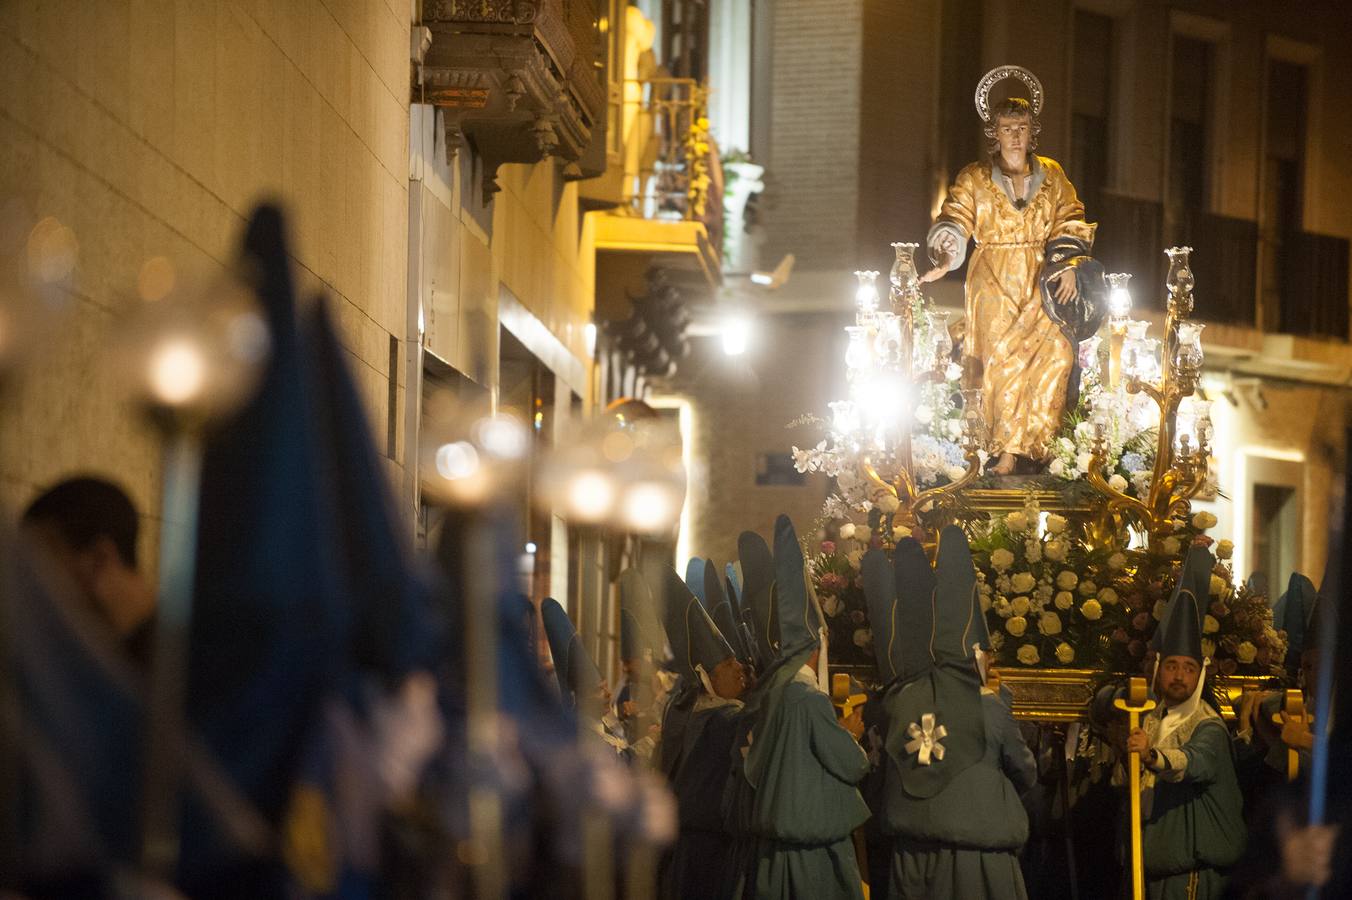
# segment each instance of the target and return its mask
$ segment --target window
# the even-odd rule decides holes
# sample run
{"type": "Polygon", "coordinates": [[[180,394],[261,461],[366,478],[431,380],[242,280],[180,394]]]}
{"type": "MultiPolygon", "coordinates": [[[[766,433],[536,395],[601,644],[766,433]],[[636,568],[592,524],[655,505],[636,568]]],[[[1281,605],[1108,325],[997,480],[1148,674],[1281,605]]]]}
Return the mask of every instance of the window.
{"type": "Polygon", "coordinates": [[[1210,146],[1209,121],[1213,92],[1213,46],[1204,41],[1179,35],[1173,37],[1167,194],[1167,232],[1171,243],[1186,243],[1196,231],[1196,225],[1208,207],[1208,166],[1210,146]]]}
{"type": "Polygon", "coordinates": [[[1252,518],[1251,528],[1254,566],[1256,571],[1267,574],[1270,584],[1284,585],[1289,574],[1299,569],[1301,564],[1297,539],[1299,506],[1294,486],[1255,483],[1253,487],[1252,518]]]}
{"type": "Polygon", "coordinates": [[[1113,87],[1112,73],[1114,62],[1114,23],[1110,17],[1077,9],[1074,22],[1074,41],[1071,151],[1068,166],[1068,173],[1087,209],[1098,208],[1100,195],[1109,178],[1109,112],[1113,87]]]}
{"type": "Polygon", "coordinates": [[[806,475],[796,470],[792,454],[785,452],[768,452],[759,455],[755,482],[757,486],[803,486],[806,482],[806,475]]]}
{"type": "Polygon", "coordinates": [[[1306,70],[1298,64],[1269,59],[1265,105],[1264,148],[1260,233],[1262,245],[1262,292],[1268,320],[1282,331],[1303,331],[1296,319],[1297,310],[1286,308],[1282,287],[1291,268],[1292,260],[1290,250],[1302,231],[1303,211],[1302,207],[1306,105],[1306,70]]]}
{"type": "MultiPolygon", "coordinates": [[[[547,451],[552,442],[555,422],[555,375],[505,328],[500,328],[499,409],[514,415],[527,424],[532,439],[531,452],[534,458],[547,451]]],[[[552,514],[535,501],[538,487],[530,473],[533,467],[527,467],[527,472],[517,489],[522,495],[524,545],[535,549],[522,559],[523,588],[537,605],[550,591],[550,568],[552,544],[552,514]]]]}

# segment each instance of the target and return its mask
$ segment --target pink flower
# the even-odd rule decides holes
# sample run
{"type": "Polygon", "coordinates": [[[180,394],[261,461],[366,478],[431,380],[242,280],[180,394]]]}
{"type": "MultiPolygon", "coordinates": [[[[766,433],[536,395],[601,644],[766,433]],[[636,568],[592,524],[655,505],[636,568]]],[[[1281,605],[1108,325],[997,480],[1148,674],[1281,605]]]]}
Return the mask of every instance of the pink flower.
{"type": "Polygon", "coordinates": [[[821,542],[821,552],[828,555],[833,555],[836,551],[836,546],[835,542],[828,540],[821,542]]]}
{"type": "Polygon", "coordinates": [[[1137,640],[1132,640],[1128,646],[1129,653],[1134,657],[1140,657],[1144,654],[1145,648],[1144,642],[1137,640]]]}
{"type": "Polygon", "coordinates": [[[1143,612],[1137,614],[1132,621],[1133,628],[1139,632],[1144,632],[1149,626],[1151,622],[1151,617],[1149,613],[1143,612]]]}
{"type": "Polygon", "coordinates": [[[1116,628],[1113,632],[1111,637],[1114,642],[1121,643],[1127,643],[1129,639],[1127,632],[1123,628],[1116,628]]]}
{"type": "Polygon", "coordinates": [[[1199,534],[1192,540],[1192,546],[1207,548],[1211,546],[1214,542],[1212,538],[1208,536],[1199,534]]]}
{"type": "Polygon", "coordinates": [[[1229,609],[1227,605],[1221,601],[1215,601],[1210,605],[1209,610],[1213,616],[1219,619],[1224,617],[1229,614],[1229,609]]]}

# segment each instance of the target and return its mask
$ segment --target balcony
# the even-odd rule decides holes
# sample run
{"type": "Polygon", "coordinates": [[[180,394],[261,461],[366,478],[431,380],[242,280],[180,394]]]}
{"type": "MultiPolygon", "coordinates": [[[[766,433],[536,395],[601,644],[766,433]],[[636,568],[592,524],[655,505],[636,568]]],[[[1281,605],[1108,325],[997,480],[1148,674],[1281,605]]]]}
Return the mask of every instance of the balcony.
{"type": "Polygon", "coordinates": [[[497,192],[496,171],[504,163],[537,163],[553,157],[563,164],[565,178],[576,179],[598,176],[604,167],[605,96],[602,45],[598,31],[596,0],[426,0],[423,23],[432,33],[432,41],[423,65],[423,84],[414,86],[413,96],[442,108],[449,146],[468,145],[484,161],[484,204],[497,192]]]}
{"type": "Polygon", "coordinates": [[[596,218],[596,246],[603,259],[621,255],[635,258],[619,264],[629,268],[636,262],[661,266],[712,288],[721,280],[722,210],[722,177],[718,157],[708,130],[705,90],[693,79],[657,78],[626,82],[620,119],[623,137],[623,170],[618,207],[596,218]]]}

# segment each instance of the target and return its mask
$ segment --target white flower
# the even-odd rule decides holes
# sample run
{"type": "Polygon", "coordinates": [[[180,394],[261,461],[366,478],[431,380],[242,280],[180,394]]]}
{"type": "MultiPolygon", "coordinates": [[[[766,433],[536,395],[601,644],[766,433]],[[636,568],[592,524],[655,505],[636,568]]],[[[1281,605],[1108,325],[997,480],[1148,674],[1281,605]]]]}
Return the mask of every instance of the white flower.
{"type": "Polygon", "coordinates": [[[1219,622],[1212,615],[1207,615],[1204,617],[1203,628],[1203,634],[1209,634],[1218,632],[1220,627],[1219,622]]]}
{"type": "Polygon", "coordinates": [[[1215,526],[1218,521],[1216,516],[1210,512],[1200,511],[1193,516],[1192,523],[1194,527],[1200,530],[1205,530],[1215,526]]]}
{"type": "Polygon", "coordinates": [[[1152,617],[1158,621],[1162,619],[1163,614],[1165,607],[1165,600],[1157,600],[1153,606],[1151,612],[1152,617]]]}
{"type": "Polygon", "coordinates": [[[1019,572],[1011,576],[1011,588],[1015,591],[1021,593],[1027,593],[1033,590],[1037,580],[1028,572],[1019,572]]]}
{"type": "Polygon", "coordinates": [[[998,548],[991,553],[990,559],[992,567],[998,572],[1002,572],[1009,568],[1014,562],[1014,555],[1006,549],[1002,548],[998,548]]]}
{"type": "Polygon", "coordinates": [[[1234,549],[1234,545],[1233,541],[1226,539],[1221,539],[1216,545],[1216,556],[1220,559],[1224,560],[1232,557],[1234,549]]]}
{"type": "Polygon", "coordinates": [[[1090,596],[1097,592],[1097,585],[1092,581],[1087,579],[1080,582],[1079,589],[1080,593],[1084,596],[1090,596]]]}
{"type": "Polygon", "coordinates": [[[950,481],[956,481],[962,477],[966,472],[966,468],[959,466],[949,466],[945,472],[950,481]]]}
{"type": "Polygon", "coordinates": [[[1016,655],[1019,662],[1025,665],[1031,666],[1037,664],[1040,659],[1040,655],[1036,646],[1029,644],[1025,644],[1019,647],[1016,655]]]}
{"type": "Polygon", "coordinates": [[[1255,661],[1257,650],[1256,646],[1248,641],[1242,641],[1236,648],[1236,657],[1239,663],[1244,664],[1249,664],[1255,661]]]}
{"type": "Polygon", "coordinates": [[[1088,472],[1092,464],[1092,454],[1088,451],[1079,453],[1076,459],[1076,466],[1079,470],[1088,472]]]}
{"type": "Polygon", "coordinates": [[[872,530],[867,526],[860,525],[855,527],[854,534],[854,540],[866,544],[871,540],[872,534],[872,530]]]}
{"type": "Polygon", "coordinates": [[[1012,614],[1010,602],[1003,596],[997,596],[992,603],[992,608],[999,617],[1007,618],[1012,614]]]}
{"type": "Polygon", "coordinates": [[[956,441],[961,438],[962,432],[961,420],[955,418],[947,421],[945,425],[945,429],[948,435],[952,440],[956,441]]]}
{"type": "Polygon", "coordinates": [[[990,643],[993,651],[999,651],[1003,645],[1005,638],[1003,633],[998,631],[990,633],[990,643]]]}
{"type": "Polygon", "coordinates": [[[927,425],[933,421],[934,413],[932,408],[927,405],[921,405],[915,409],[915,420],[918,424],[927,425]]]}
{"type": "Polygon", "coordinates": [[[1063,664],[1068,664],[1074,660],[1074,650],[1067,642],[1060,642],[1057,646],[1055,652],[1057,660],[1063,664]]]}
{"type": "Polygon", "coordinates": [[[1044,554],[1048,560],[1056,562],[1062,561],[1066,558],[1067,552],[1067,546],[1065,542],[1060,540],[1053,540],[1047,542],[1044,548],[1044,554]]]}
{"type": "Polygon", "coordinates": [[[795,446],[791,446],[791,450],[796,471],[800,473],[807,473],[813,470],[815,467],[812,460],[812,451],[808,450],[802,450],[795,446]]]}
{"type": "Polygon", "coordinates": [[[1030,600],[1025,596],[1020,595],[1013,598],[1010,602],[1010,607],[1013,615],[1022,617],[1028,614],[1030,607],[1030,600]]]}
{"type": "Polygon", "coordinates": [[[1017,533],[1025,531],[1029,524],[1027,515],[1019,510],[1008,514],[1004,517],[1006,526],[1010,532],[1017,533]]]}
{"type": "Polygon", "coordinates": [[[1108,479],[1108,485],[1112,490],[1120,492],[1126,492],[1128,485],[1128,481],[1119,474],[1115,473],[1108,479]]]}
{"type": "Polygon", "coordinates": [[[1061,450],[1066,453],[1073,453],[1075,450],[1074,442],[1069,438],[1065,437],[1058,438],[1058,444],[1061,450]]]}
{"type": "Polygon", "coordinates": [[[847,522],[840,526],[838,533],[841,539],[846,540],[852,539],[855,535],[856,531],[856,527],[852,522],[847,522]]]}
{"type": "Polygon", "coordinates": [[[1061,534],[1068,528],[1068,522],[1066,518],[1057,514],[1049,514],[1046,523],[1046,529],[1048,533],[1055,534],[1061,534]]]}
{"type": "Polygon", "coordinates": [[[1028,563],[1038,563],[1042,558],[1042,546],[1040,542],[1035,539],[1031,539],[1025,542],[1025,555],[1028,563]]]}
{"type": "Polygon", "coordinates": [[[1109,558],[1107,562],[1110,569],[1114,571],[1119,571],[1126,565],[1126,558],[1124,554],[1120,552],[1114,552],[1109,558]]]}
{"type": "Polygon", "coordinates": [[[895,495],[888,493],[884,493],[878,500],[876,504],[881,511],[886,514],[891,514],[896,512],[899,508],[899,500],[895,495]]]}
{"type": "Polygon", "coordinates": [[[858,476],[849,470],[842,470],[836,477],[838,486],[843,490],[847,491],[858,484],[858,476]]]}
{"type": "Polygon", "coordinates": [[[984,591],[979,593],[979,602],[980,608],[983,613],[991,610],[993,605],[990,593],[984,591]]]}
{"type": "Polygon", "coordinates": [[[1164,554],[1169,555],[1177,555],[1180,550],[1180,543],[1178,539],[1173,537],[1165,537],[1161,543],[1161,549],[1164,554]]]}
{"type": "Polygon", "coordinates": [[[1063,476],[1065,473],[1065,464],[1063,460],[1059,458],[1055,458],[1050,464],[1048,468],[1048,474],[1059,477],[1063,476]]]}
{"type": "Polygon", "coordinates": [[[1074,599],[1074,595],[1068,591],[1060,591],[1055,595],[1054,602],[1055,606],[1060,609],[1065,610],[1069,609],[1073,605],[1074,599]]]}
{"type": "Polygon", "coordinates": [[[1070,570],[1063,570],[1058,575],[1056,581],[1057,586],[1063,590],[1071,590],[1075,588],[1079,581],[1078,575],[1074,572],[1070,570]]]}
{"type": "Polygon", "coordinates": [[[1090,423],[1086,421],[1082,421],[1075,426],[1074,433],[1077,438],[1088,440],[1091,437],[1092,427],[1090,423]]]}
{"type": "Polygon", "coordinates": [[[853,641],[856,646],[860,648],[868,648],[872,642],[872,638],[871,629],[865,628],[860,628],[855,631],[853,637],[853,641]]]}
{"type": "Polygon", "coordinates": [[[946,368],[945,373],[945,377],[947,381],[958,381],[962,375],[962,369],[960,365],[956,363],[950,362],[946,368]]]}
{"type": "Polygon", "coordinates": [[[1062,630],[1062,622],[1059,615],[1049,611],[1042,614],[1039,620],[1039,628],[1042,633],[1049,636],[1059,634],[1062,630]]]}
{"type": "Polygon", "coordinates": [[[892,531],[893,540],[898,541],[911,536],[911,529],[904,525],[895,525],[892,531]]]}
{"type": "Polygon", "coordinates": [[[1103,588],[1098,595],[1098,600],[1105,605],[1114,605],[1118,603],[1119,598],[1115,590],[1111,588],[1103,588]]]}
{"type": "Polygon", "coordinates": [[[1085,619],[1091,621],[1095,621],[1101,618],[1103,611],[1100,603],[1097,599],[1090,598],[1083,603],[1080,610],[1085,619]]]}

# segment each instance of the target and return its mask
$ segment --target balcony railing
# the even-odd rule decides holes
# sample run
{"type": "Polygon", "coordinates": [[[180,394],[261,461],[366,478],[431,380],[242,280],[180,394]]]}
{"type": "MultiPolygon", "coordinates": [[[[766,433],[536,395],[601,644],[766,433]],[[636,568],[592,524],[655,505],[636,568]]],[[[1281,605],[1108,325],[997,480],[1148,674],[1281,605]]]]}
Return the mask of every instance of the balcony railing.
{"type": "Polygon", "coordinates": [[[1282,333],[1331,337],[1347,340],[1349,336],[1349,241],[1344,238],[1301,232],[1284,235],[1279,256],[1280,298],[1279,328],[1282,333]]]}
{"type": "Polygon", "coordinates": [[[722,246],[722,180],[707,117],[707,90],[691,78],[657,78],[626,81],[623,113],[627,152],[625,170],[624,205],[630,214],[644,219],[705,222],[714,248],[722,246]]]}

